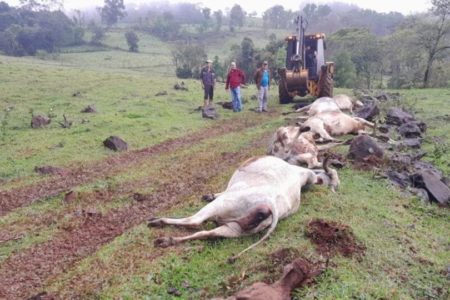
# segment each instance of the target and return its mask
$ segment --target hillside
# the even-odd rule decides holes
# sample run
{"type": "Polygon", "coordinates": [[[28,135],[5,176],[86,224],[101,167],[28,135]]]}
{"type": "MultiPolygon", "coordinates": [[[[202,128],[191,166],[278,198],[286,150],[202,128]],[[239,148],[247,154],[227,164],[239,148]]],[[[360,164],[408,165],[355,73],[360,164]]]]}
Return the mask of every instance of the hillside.
{"type": "MultiPolygon", "coordinates": [[[[335,194],[323,187],[316,186],[302,193],[302,203],[299,211],[281,222],[269,239],[231,266],[225,259],[260,239],[261,235],[222,240],[192,242],[166,249],[154,248],[154,239],[164,235],[182,236],[191,231],[177,228],[147,229],[146,220],[153,216],[188,216],[204,206],[200,196],[223,190],[235,169],[251,156],[265,154],[268,142],[275,129],[287,123],[281,112],[291,111],[291,107],[278,105],[276,87],[271,90],[268,114],[256,114],[252,109],[258,104],[250,97],[257,92],[254,86],[243,89],[244,111],[239,115],[218,106],[219,120],[205,120],[196,109],[203,102],[199,81],[185,80],[188,91],[173,90],[173,85],[181,80],[175,78],[170,56],[173,45],[140,33],[140,53],[127,53],[122,30],[118,29],[107,35],[104,49],[86,47],[66,48],[57,56],[13,58],[0,55],[0,299],[24,299],[42,293],[61,299],[208,299],[218,296],[228,296],[258,280],[272,282],[280,276],[283,265],[300,256],[327,267],[311,284],[294,291],[294,297],[308,299],[445,299],[449,297],[450,230],[448,209],[424,202],[403,192],[372,172],[355,170],[350,163],[340,170],[341,189],[335,194]],[[363,252],[351,256],[338,255],[327,258],[319,253],[307,235],[308,224],[317,217],[351,230],[363,252]],[[127,152],[116,153],[104,148],[101,142],[111,135],[118,135],[130,144],[127,152]],[[46,128],[30,129],[31,114],[52,115],[52,122],[46,128]],[[52,166],[60,168],[55,174],[43,175],[35,172],[36,166],[52,166]],[[86,114],[79,112],[88,105],[95,105],[98,113],[86,114]],[[62,128],[63,114],[74,123],[70,128],[62,128]],[[155,96],[165,90],[167,95],[155,96]]],[[[398,105],[408,108],[428,125],[423,147],[428,153],[426,157],[448,176],[450,172],[448,89],[411,89],[398,91],[402,96],[398,105]]],[[[225,58],[230,45],[242,39],[240,32],[233,38],[211,42],[207,52],[225,58]]],[[[215,101],[229,101],[223,85],[218,84],[215,101]]],[[[265,34],[251,33],[257,46],[266,44],[265,34]]],[[[349,146],[340,146],[336,151],[344,154],[349,146]]],[[[347,89],[336,89],[335,93],[353,93],[347,89]]]]}

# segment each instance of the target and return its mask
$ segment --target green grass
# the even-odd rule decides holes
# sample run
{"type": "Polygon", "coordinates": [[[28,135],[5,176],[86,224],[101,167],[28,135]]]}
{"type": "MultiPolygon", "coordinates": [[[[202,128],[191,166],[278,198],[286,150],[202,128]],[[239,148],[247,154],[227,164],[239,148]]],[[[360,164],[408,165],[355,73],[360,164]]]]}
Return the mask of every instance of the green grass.
{"type": "MultiPolygon", "coordinates": [[[[226,259],[259,239],[262,235],[215,241],[197,241],[164,250],[153,248],[153,238],[163,235],[185,235],[188,231],[175,228],[149,229],[143,224],[130,229],[71,267],[63,274],[49,279],[44,287],[49,293],[93,299],[173,299],[166,291],[175,286],[182,294],[178,299],[198,299],[229,295],[259,280],[274,280],[280,276],[281,266],[273,266],[268,259],[269,254],[282,248],[296,249],[300,255],[313,260],[323,260],[305,236],[305,226],[312,218],[322,218],[349,225],[360,243],[366,247],[365,255],[359,259],[338,256],[331,259],[328,269],[311,285],[295,291],[294,299],[444,299],[449,296],[449,281],[444,272],[450,261],[450,211],[407,196],[373,174],[346,168],[338,172],[343,186],[334,195],[324,188],[316,187],[302,194],[302,205],[296,214],[282,221],[270,239],[243,257],[234,265],[227,264],[226,259]]],[[[43,59],[0,57],[0,183],[2,191],[46,180],[34,174],[33,167],[43,165],[72,166],[85,165],[117,154],[103,148],[102,141],[110,135],[119,135],[129,143],[131,149],[140,149],[211,126],[215,122],[203,119],[193,110],[202,104],[202,95],[198,81],[186,80],[189,92],[177,92],[171,87],[176,82],[170,60],[170,49],[174,46],[139,32],[141,54],[127,53],[122,28],[107,34],[104,48],[80,47],[64,49],[60,55],[43,59]],[[53,115],[52,123],[44,129],[30,129],[31,112],[53,115]],[[63,129],[58,124],[64,114],[75,123],[71,129],[63,129]],[[80,110],[90,104],[96,104],[99,114],[81,114],[80,110]],[[165,89],[168,96],[157,97],[153,95],[165,89]]],[[[223,152],[248,151],[249,155],[265,154],[265,147],[243,150],[264,134],[286,123],[281,115],[241,132],[232,132],[202,141],[194,146],[163,154],[132,164],[127,169],[73,188],[83,195],[91,195],[95,191],[120,190],[122,186],[136,184],[136,192],[151,193],[159,185],[170,179],[162,170],[172,161],[218,157],[223,152]]],[[[126,209],[132,202],[130,195],[118,196],[108,202],[79,200],[71,204],[62,204],[63,193],[17,209],[0,218],[0,229],[11,234],[25,234],[22,238],[0,244],[0,264],[10,256],[49,240],[67,224],[75,221],[69,216],[78,209],[92,207],[104,213],[114,208],[126,209]]],[[[396,104],[411,110],[428,125],[424,147],[428,154],[425,158],[433,163],[448,176],[450,171],[448,90],[444,89],[402,90],[403,100],[396,104]]],[[[266,44],[268,35],[244,27],[232,37],[214,39],[208,46],[208,53],[226,57],[230,45],[241,41],[244,35],[251,35],[258,48],[266,44]]],[[[193,213],[204,205],[198,199],[200,195],[189,195],[161,215],[182,216],[193,213]]],[[[223,190],[235,168],[231,165],[228,170],[209,179],[205,184],[210,192],[223,190]]],[[[255,87],[244,88],[245,112],[239,115],[242,119],[255,118],[256,114],[247,110],[257,105],[248,98],[255,93],[255,87]]],[[[289,111],[291,106],[276,105],[276,89],[273,89],[269,106],[279,111],[289,111]]],[[[215,101],[228,101],[229,96],[219,84],[215,101]]],[[[220,117],[227,120],[237,116],[232,112],[219,108],[220,117]]],[[[336,93],[352,93],[337,88],[336,93]]]]}

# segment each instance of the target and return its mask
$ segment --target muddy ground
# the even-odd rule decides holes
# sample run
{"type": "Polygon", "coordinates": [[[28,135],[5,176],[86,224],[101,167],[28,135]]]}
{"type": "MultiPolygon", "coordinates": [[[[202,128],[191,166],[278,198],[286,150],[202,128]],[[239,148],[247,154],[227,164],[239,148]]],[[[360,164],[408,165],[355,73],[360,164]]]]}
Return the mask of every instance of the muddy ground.
{"type": "MultiPolygon", "coordinates": [[[[159,178],[160,183],[153,193],[147,195],[140,201],[134,201],[132,205],[118,209],[113,209],[104,214],[94,210],[73,211],[73,221],[60,230],[48,241],[10,256],[0,265],[0,299],[24,299],[42,293],[41,289],[47,280],[67,271],[77,262],[95,252],[101,247],[134,226],[144,222],[148,217],[170,208],[189,196],[207,194],[206,183],[212,177],[234,168],[248,157],[255,148],[264,146],[270,134],[265,135],[238,152],[228,152],[220,153],[216,156],[206,156],[199,160],[195,153],[183,160],[184,164],[169,164],[162,174],[163,178],[159,178]]],[[[167,141],[149,148],[123,153],[83,167],[66,168],[65,176],[51,176],[36,184],[6,191],[0,192],[2,210],[0,215],[4,215],[14,209],[47,197],[57,195],[74,187],[116,174],[122,170],[139,164],[150,157],[182,148],[187,148],[207,139],[220,136],[232,132],[238,132],[260,124],[264,120],[276,116],[269,114],[249,120],[221,121],[206,129],[180,138],[167,141]]],[[[117,197],[127,195],[132,199],[136,196],[135,190],[148,183],[136,181],[123,184],[113,190],[100,190],[76,195],[84,201],[105,202],[117,197]]]]}

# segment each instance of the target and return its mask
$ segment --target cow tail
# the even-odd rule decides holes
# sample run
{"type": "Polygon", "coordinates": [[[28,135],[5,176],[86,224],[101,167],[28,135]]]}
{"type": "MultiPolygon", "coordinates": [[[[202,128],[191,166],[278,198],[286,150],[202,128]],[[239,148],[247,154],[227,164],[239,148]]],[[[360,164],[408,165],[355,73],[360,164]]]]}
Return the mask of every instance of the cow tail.
{"type": "Polygon", "coordinates": [[[232,263],[243,254],[249,250],[255,247],[267,239],[275,229],[277,225],[279,220],[278,213],[274,214],[274,208],[271,204],[271,208],[272,222],[269,228],[266,233],[260,240],[253,244],[248,247],[236,255],[232,256],[233,257],[228,258],[228,262],[232,263]]]}

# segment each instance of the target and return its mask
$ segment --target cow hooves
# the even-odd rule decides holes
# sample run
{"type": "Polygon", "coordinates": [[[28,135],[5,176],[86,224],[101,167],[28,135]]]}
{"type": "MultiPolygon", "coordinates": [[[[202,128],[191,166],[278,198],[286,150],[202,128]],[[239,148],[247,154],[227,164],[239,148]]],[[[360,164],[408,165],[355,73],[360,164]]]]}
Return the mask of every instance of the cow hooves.
{"type": "Polygon", "coordinates": [[[208,195],[203,195],[201,199],[203,200],[201,201],[209,202],[213,201],[215,198],[213,194],[206,194],[208,195]]]}
{"type": "Polygon", "coordinates": [[[166,248],[170,246],[175,245],[175,242],[173,238],[171,237],[162,237],[160,238],[159,238],[154,241],[154,245],[155,247],[166,248]]]}
{"type": "Polygon", "coordinates": [[[162,227],[164,225],[163,221],[159,218],[151,218],[149,219],[148,220],[148,225],[146,226],[151,227],[162,227]]]}

